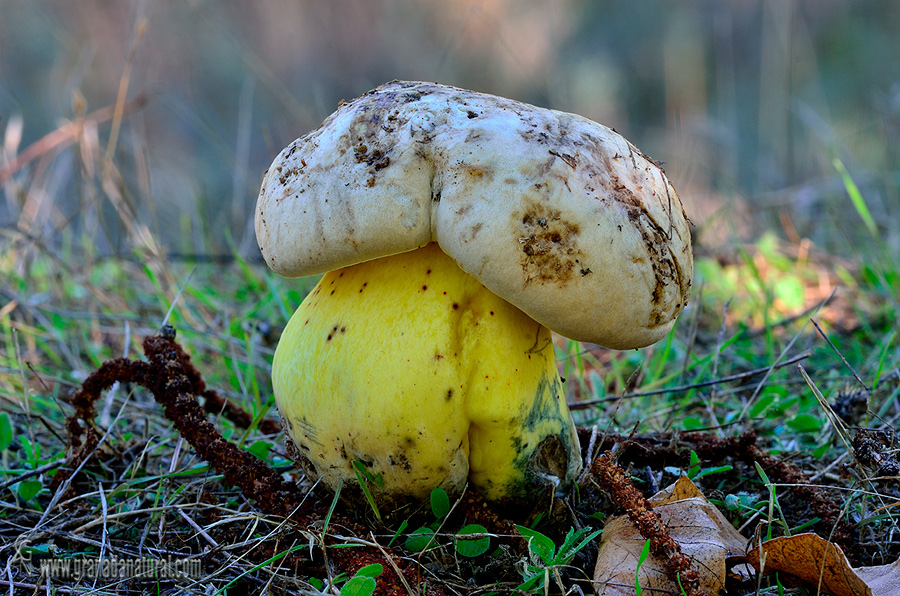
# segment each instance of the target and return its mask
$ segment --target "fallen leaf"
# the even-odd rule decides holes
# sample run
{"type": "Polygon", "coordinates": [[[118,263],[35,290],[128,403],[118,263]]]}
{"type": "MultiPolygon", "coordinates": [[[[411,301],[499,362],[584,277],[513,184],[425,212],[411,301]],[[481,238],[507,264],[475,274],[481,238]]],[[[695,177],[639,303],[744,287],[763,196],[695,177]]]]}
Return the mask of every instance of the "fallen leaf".
{"type": "MultiPolygon", "coordinates": [[[[746,541],[719,511],[685,475],[674,484],[653,496],[650,500],[673,539],[679,544],[683,553],[693,559],[692,567],[699,573],[701,580],[700,589],[706,594],[713,596],[723,589],[726,575],[725,555],[729,553],[744,553],[746,541]]],[[[595,591],[599,596],[634,596],[640,554],[645,541],[627,516],[620,516],[610,520],[604,528],[594,573],[595,591]]],[[[662,561],[651,555],[640,567],[638,579],[643,590],[653,593],[680,593],[678,586],[667,577],[662,561]]]]}
{"type": "MultiPolygon", "coordinates": [[[[748,562],[763,573],[778,571],[788,574],[802,581],[812,589],[836,596],[878,596],[873,591],[851,566],[840,547],[814,534],[809,533],[792,536],[776,538],[763,543],[748,552],[748,562]],[[759,563],[762,557],[764,564],[759,563]]],[[[884,592],[882,596],[894,595],[898,592],[894,591],[884,592]]]]}
{"type": "Polygon", "coordinates": [[[900,558],[892,564],[853,568],[857,574],[871,589],[874,596],[894,596],[900,593],[900,558]]]}
{"type": "Polygon", "coordinates": [[[703,496],[702,491],[686,476],[682,475],[676,482],[653,495],[649,500],[654,507],[655,507],[690,498],[699,497],[703,496]]]}

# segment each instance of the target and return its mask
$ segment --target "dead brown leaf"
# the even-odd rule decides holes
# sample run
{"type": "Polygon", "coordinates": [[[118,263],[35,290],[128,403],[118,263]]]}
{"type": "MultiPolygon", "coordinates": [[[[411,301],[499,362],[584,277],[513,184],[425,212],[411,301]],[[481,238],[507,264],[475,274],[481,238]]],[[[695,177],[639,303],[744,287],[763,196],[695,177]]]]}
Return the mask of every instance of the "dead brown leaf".
{"type": "MultiPolygon", "coordinates": [[[[677,482],[649,499],[674,540],[679,544],[683,553],[693,559],[693,567],[701,576],[700,590],[711,596],[719,593],[724,587],[726,573],[725,556],[729,553],[744,553],[746,539],[739,534],[717,508],[710,503],[686,476],[682,476],[677,482]]],[[[595,590],[599,596],[633,596],[639,559],[645,540],[626,515],[611,519],[606,525],[603,533],[594,574],[595,590]]],[[[667,576],[661,562],[651,555],[640,567],[639,581],[642,589],[657,593],[679,594],[680,590],[667,576]]]]}
{"type": "Polygon", "coordinates": [[[892,564],[866,567],[853,568],[856,573],[871,589],[874,596],[892,596],[900,593],[900,558],[892,564]]]}
{"type": "MultiPolygon", "coordinates": [[[[814,534],[810,533],[772,539],[753,549],[748,553],[748,562],[757,569],[767,573],[777,571],[788,574],[800,580],[813,589],[835,596],[876,596],[863,579],[853,570],[840,547],[814,534]]],[[[884,596],[897,592],[884,592],[884,596]]]]}
{"type": "Polygon", "coordinates": [[[763,572],[781,571],[798,579],[811,588],[833,596],[897,596],[900,592],[900,560],[887,565],[851,568],[842,550],[836,545],[814,534],[803,534],[772,539],[748,552],[748,562],[756,568],[760,569],[760,550],[765,555],[763,572]]]}

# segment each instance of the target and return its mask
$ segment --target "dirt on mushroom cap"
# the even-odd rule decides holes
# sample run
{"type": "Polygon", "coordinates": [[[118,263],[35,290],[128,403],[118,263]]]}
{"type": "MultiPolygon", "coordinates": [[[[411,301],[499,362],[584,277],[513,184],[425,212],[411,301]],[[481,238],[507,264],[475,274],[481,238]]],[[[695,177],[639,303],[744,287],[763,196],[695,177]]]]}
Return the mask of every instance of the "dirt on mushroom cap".
{"type": "Polygon", "coordinates": [[[615,348],[639,347],[656,341],[666,334],[688,299],[692,270],[689,228],[682,205],[661,168],[614,131],[581,117],[469,91],[435,84],[392,82],[343,105],[317,129],[285,149],[267,173],[259,199],[256,226],[261,249],[271,268],[284,275],[307,275],[413,249],[435,240],[469,274],[541,323],[566,336],[615,348]]]}

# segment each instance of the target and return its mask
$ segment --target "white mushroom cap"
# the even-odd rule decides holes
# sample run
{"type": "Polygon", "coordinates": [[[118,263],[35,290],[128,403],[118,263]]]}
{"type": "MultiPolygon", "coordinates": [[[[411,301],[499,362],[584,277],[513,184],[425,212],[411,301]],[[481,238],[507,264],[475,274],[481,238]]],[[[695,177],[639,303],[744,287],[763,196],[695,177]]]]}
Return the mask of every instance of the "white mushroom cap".
{"type": "Polygon", "coordinates": [[[679,198],[660,167],[613,130],[582,117],[480,93],[435,84],[394,81],[342,105],[323,124],[282,151],[265,175],[257,205],[256,232],[262,254],[273,271],[286,276],[311,275],[422,247],[433,240],[469,274],[540,323],[565,336],[621,350],[648,345],[665,336],[688,299],[693,272],[689,225],[679,198]]]}

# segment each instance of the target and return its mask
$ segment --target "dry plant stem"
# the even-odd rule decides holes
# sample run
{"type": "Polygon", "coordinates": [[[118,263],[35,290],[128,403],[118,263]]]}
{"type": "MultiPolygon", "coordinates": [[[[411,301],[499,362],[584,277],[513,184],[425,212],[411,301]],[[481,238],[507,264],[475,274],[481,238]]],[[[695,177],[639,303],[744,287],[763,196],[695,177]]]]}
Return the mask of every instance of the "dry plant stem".
{"type": "Polygon", "coordinates": [[[771,370],[785,367],[810,357],[810,352],[804,352],[785,361],[768,366],[742,372],[711,380],[673,387],[637,392],[625,393],[597,399],[580,401],[568,404],[569,410],[579,410],[588,409],[599,404],[621,400],[671,393],[677,393],[693,389],[708,387],[757,376],[771,370]]]}
{"type": "Polygon", "coordinates": [[[594,460],[592,467],[592,473],[602,489],[607,492],[615,503],[624,509],[643,537],[650,541],[650,552],[663,560],[667,575],[676,585],[680,584],[686,596],[703,596],[699,588],[700,579],[698,573],[691,568],[691,559],[681,552],[680,546],[671,536],[650,503],[632,483],[621,468],[615,463],[611,452],[607,451],[594,460]]]}
{"type": "MultiPolygon", "coordinates": [[[[7,180],[28,163],[53,150],[63,149],[75,141],[80,131],[87,125],[94,125],[113,118],[117,105],[102,108],[83,117],[67,123],[46,135],[28,147],[11,161],[0,169],[0,185],[4,184],[7,180]]],[[[122,107],[122,114],[128,113],[141,108],[148,103],[148,97],[142,94],[127,102],[122,107]]]]}
{"type": "Polygon", "coordinates": [[[179,353],[184,354],[173,341],[160,336],[153,336],[145,339],[143,346],[153,370],[145,385],[164,408],[166,417],[173,422],[176,429],[196,450],[201,457],[209,462],[224,476],[227,483],[239,487],[246,496],[254,500],[267,512],[288,517],[300,507],[305,495],[292,483],[286,482],[280,474],[246,451],[240,450],[224,439],[214,426],[208,421],[195,396],[192,383],[185,372],[179,353]]]}
{"type": "Polygon", "coordinates": [[[777,484],[791,485],[789,490],[809,504],[813,514],[821,519],[822,527],[831,533],[830,539],[839,545],[855,565],[861,564],[856,558],[859,551],[853,526],[842,517],[842,505],[839,499],[811,482],[810,477],[795,465],[769,454],[757,444],[758,434],[754,431],[747,431],[735,437],[724,438],[701,432],[626,437],[619,435],[608,436],[596,449],[609,449],[616,445],[620,446],[619,459],[638,465],[650,465],[658,468],[667,465],[682,465],[687,459],[692,448],[703,461],[709,463],[726,461],[730,459],[744,462],[748,464],[758,463],[777,484]]]}
{"type": "Polygon", "coordinates": [[[72,398],[72,405],[75,411],[66,421],[70,452],[67,458],[68,467],[60,469],[51,481],[50,488],[54,491],[63,486],[70,476],[95,450],[100,442],[100,438],[91,422],[97,414],[94,405],[103,391],[109,389],[115,382],[130,383],[143,383],[149,369],[147,363],[130,361],[124,357],[104,362],[99,369],[89,376],[72,398]]]}
{"type": "MultiPolygon", "coordinates": [[[[172,348],[175,352],[193,389],[193,393],[204,398],[203,406],[207,413],[215,415],[222,415],[240,428],[249,428],[253,421],[253,417],[245,410],[234,403],[227,400],[214,390],[207,387],[200,373],[191,361],[190,357],[181,347],[178,343],[172,342],[172,348]]],[[[261,419],[257,428],[264,434],[276,434],[281,431],[281,426],[277,421],[270,419],[261,419]]]]}
{"type": "MultiPolygon", "coordinates": [[[[256,457],[225,440],[207,417],[197,398],[197,394],[222,399],[213,391],[209,390],[188,356],[174,340],[174,330],[164,328],[163,334],[146,338],[142,345],[149,362],[130,360],[123,358],[108,361],[86,379],[72,400],[75,411],[66,424],[71,449],[66,465],[53,479],[54,488],[60,486],[79,465],[92,454],[100,440],[92,421],[97,416],[94,405],[104,391],[117,381],[135,383],[146,387],[163,407],[166,416],[203,459],[224,476],[226,483],[237,487],[266,513],[292,519],[301,528],[314,527],[320,518],[312,501],[293,483],[285,481],[281,475],[256,457]]],[[[425,592],[439,596],[444,593],[441,589],[424,581],[417,566],[397,556],[391,557],[407,581],[401,582],[385,553],[391,553],[389,548],[336,548],[329,550],[329,558],[343,571],[352,574],[365,565],[378,562],[384,566],[375,594],[396,596],[408,594],[402,584],[419,586],[426,583],[425,592]]],[[[363,529],[351,520],[332,517],[332,523],[362,533],[363,529]]],[[[326,545],[335,541],[326,536],[326,545]]],[[[214,411],[230,411],[219,406],[214,411]]]]}

